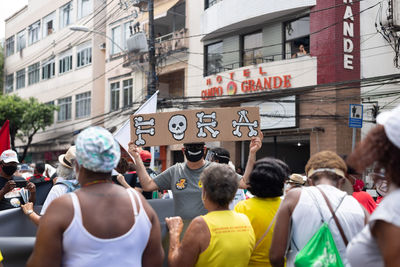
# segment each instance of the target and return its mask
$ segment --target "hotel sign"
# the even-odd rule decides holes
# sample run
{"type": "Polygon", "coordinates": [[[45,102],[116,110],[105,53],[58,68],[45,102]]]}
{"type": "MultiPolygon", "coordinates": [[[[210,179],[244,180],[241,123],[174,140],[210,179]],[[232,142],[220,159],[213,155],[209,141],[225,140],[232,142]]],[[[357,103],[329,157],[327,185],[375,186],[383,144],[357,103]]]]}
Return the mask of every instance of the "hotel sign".
{"type": "Polygon", "coordinates": [[[202,100],[207,100],[217,96],[221,96],[226,95],[230,96],[240,94],[245,94],[264,91],[266,92],[274,90],[290,88],[292,87],[292,75],[288,74],[274,75],[270,75],[267,71],[265,67],[258,65],[240,69],[230,72],[205,78],[206,88],[201,91],[202,100]]]}

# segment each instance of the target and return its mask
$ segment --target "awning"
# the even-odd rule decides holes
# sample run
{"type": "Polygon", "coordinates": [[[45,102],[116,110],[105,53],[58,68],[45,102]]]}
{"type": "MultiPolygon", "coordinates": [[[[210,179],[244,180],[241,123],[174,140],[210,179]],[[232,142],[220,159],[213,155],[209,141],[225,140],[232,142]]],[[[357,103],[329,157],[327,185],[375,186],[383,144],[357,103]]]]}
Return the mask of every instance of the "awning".
{"type": "MultiPolygon", "coordinates": [[[[181,0],[171,0],[164,3],[157,5],[154,6],[154,19],[156,19],[167,16],[167,12],[181,0]]],[[[138,21],[143,24],[146,23],[148,23],[148,12],[144,12],[143,11],[142,16],[139,16],[138,21]]]]}

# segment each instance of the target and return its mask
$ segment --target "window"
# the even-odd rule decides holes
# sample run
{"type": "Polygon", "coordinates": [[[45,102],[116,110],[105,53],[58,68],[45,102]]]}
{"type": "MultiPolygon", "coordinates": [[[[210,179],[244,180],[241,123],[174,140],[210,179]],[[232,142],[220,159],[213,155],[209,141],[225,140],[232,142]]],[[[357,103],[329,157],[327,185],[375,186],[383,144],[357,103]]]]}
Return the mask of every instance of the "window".
{"type": "Polygon", "coordinates": [[[92,61],[92,48],[87,46],[83,47],[82,47],[78,49],[77,56],[77,67],[81,67],[90,64],[92,61]]]}
{"type": "Polygon", "coordinates": [[[243,42],[242,62],[242,66],[246,66],[256,64],[262,63],[263,59],[262,46],[263,46],[262,37],[262,32],[256,32],[258,33],[247,34],[249,35],[244,35],[242,40],[243,42]]]}
{"type": "Polygon", "coordinates": [[[206,65],[205,76],[206,76],[220,72],[223,70],[222,63],[222,51],[223,45],[222,41],[217,43],[206,46],[205,47],[205,58],[206,62],[205,67],[206,65]]]}
{"type": "Polygon", "coordinates": [[[58,105],[59,109],[58,113],[58,117],[57,119],[59,122],[71,119],[71,113],[72,101],[72,97],[67,97],[58,100],[58,105]]]}
{"type": "Polygon", "coordinates": [[[38,41],[40,37],[39,35],[40,29],[40,21],[37,21],[28,27],[28,44],[30,45],[38,41]]]}
{"type": "Polygon", "coordinates": [[[19,89],[25,87],[25,68],[16,72],[16,89],[19,89]]]}
{"type": "Polygon", "coordinates": [[[133,22],[128,22],[124,24],[124,30],[122,44],[122,48],[127,49],[127,40],[131,35],[131,31],[130,27],[132,23],[133,22]]]}
{"type": "Polygon", "coordinates": [[[112,44],[111,55],[113,55],[121,52],[121,48],[120,50],[121,44],[121,26],[118,26],[112,29],[112,44]]]}
{"type": "Polygon", "coordinates": [[[8,93],[13,92],[14,76],[14,74],[8,74],[10,75],[6,75],[6,85],[5,92],[8,93]]]}
{"type": "Polygon", "coordinates": [[[223,0],[205,0],[205,9],[206,9],[212,6],[221,1],[223,0]]]}
{"type": "Polygon", "coordinates": [[[78,19],[82,18],[92,13],[92,0],[78,0],[78,19]]]}
{"type": "Polygon", "coordinates": [[[87,92],[80,94],[76,95],[75,100],[76,98],[76,118],[81,118],[85,117],[90,116],[91,106],[91,92],[87,92]]]}
{"type": "Polygon", "coordinates": [[[28,66],[28,85],[34,84],[39,82],[40,78],[40,64],[39,62],[28,66]]]}
{"type": "Polygon", "coordinates": [[[25,48],[26,47],[25,30],[22,31],[17,34],[17,51],[19,51],[25,48]]]}
{"type": "Polygon", "coordinates": [[[132,103],[132,93],[133,85],[132,87],[133,81],[133,79],[123,80],[123,106],[126,107],[131,105],[132,103]]]}
{"type": "Polygon", "coordinates": [[[56,59],[52,58],[48,60],[43,62],[42,65],[42,79],[45,80],[49,79],[55,76],[55,60],[56,59]]]}
{"type": "Polygon", "coordinates": [[[71,24],[72,22],[72,1],[71,1],[60,8],[60,19],[59,28],[61,29],[71,24]]]}
{"type": "Polygon", "coordinates": [[[111,83],[111,111],[114,111],[119,109],[119,105],[120,93],[119,95],[120,83],[118,82],[114,82],[116,83],[111,83]]]}
{"type": "Polygon", "coordinates": [[[293,58],[305,56],[309,53],[309,45],[310,37],[309,39],[310,31],[310,20],[309,16],[285,23],[285,58],[293,58]]]}
{"type": "Polygon", "coordinates": [[[73,52],[69,51],[59,56],[59,73],[61,74],[69,71],[72,70],[72,53],[73,52]]]}
{"type": "Polygon", "coordinates": [[[6,40],[6,57],[10,56],[10,55],[14,54],[14,36],[12,36],[6,40]]]}
{"type": "Polygon", "coordinates": [[[55,11],[44,18],[43,19],[43,35],[42,33],[43,38],[47,36],[52,34],[55,31],[54,27],[55,11]]]}

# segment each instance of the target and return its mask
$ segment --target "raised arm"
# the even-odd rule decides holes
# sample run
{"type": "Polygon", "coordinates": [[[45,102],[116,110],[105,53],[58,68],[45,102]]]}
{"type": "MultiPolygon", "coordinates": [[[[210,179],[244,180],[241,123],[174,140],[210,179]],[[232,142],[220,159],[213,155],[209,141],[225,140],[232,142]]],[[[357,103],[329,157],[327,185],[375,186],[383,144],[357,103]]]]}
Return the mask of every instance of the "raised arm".
{"type": "Polygon", "coordinates": [[[129,154],[134,158],[135,162],[135,166],[138,178],[143,190],[151,192],[159,189],[156,183],[151,178],[147,172],[145,167],[141,159],[139,154],[140,150],[140,148],[136,146],[133,142],[129,142],[129,154]]]}
{"type": "Polygon", "coordinates": [[[252,138],[249,147],[249,154],[246,166],[245,172],[242,178],[239,182],[239,188],[245,189],[248,188],[248,183],[250,175],[253,169],[253,167],[256,161],[256,154],[258,150],[262,147],[262,142],[263,136],[261,132],[260,131],[258,136],[252,138]]]}

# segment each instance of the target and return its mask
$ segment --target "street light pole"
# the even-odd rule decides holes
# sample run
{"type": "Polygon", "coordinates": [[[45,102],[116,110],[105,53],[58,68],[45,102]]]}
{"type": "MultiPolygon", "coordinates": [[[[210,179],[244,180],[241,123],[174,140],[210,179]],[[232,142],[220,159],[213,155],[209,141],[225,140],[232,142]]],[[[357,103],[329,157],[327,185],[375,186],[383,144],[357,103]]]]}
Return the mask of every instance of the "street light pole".
{"type": "Polygon", "coordinates": [[[98,34],[103,36],[109,40],[110,40],[112,44],[116,45],[121,51],[121,52],[125,50],[124,49],[114,41],[114,40],[104,33],[99,31],[92,30],[87,27],[78,25],[74,25],[69,27],[70,30],[75,31],[88,32],[98,34]]]}
{"type": "Polygon", "coordinates": [[[147,98],[149,98],[155,93],[156,89],[156,66],[155,47],[155,43],[154,22],[154,0],[148,0],[149,23],[149,68],[147,98]]]}

